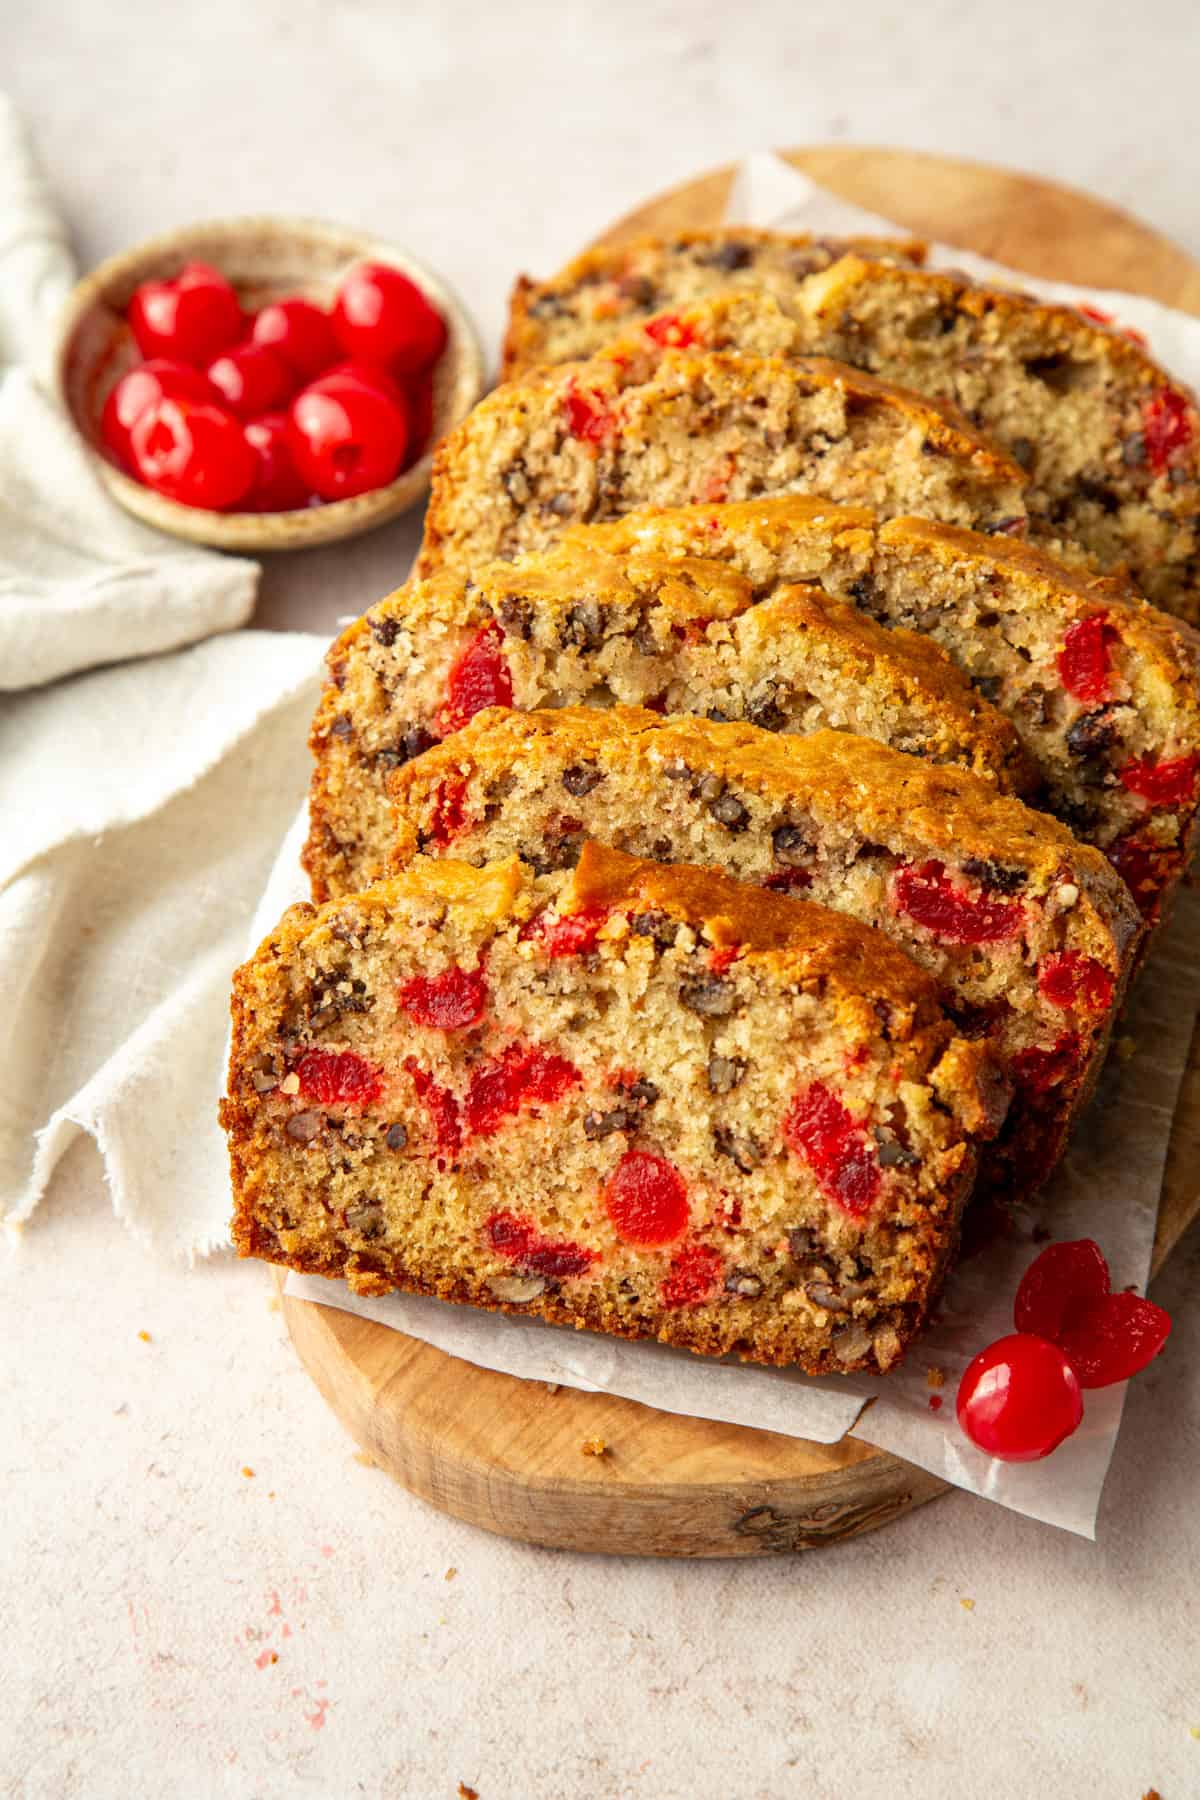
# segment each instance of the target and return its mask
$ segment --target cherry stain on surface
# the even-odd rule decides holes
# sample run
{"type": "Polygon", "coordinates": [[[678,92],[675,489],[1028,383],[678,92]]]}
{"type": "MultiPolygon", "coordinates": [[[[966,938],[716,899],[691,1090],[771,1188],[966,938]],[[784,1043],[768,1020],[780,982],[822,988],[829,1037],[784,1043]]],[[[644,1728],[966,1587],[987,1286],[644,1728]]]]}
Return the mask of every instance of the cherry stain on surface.
{"type": "Polygon", "coordinates": [[[877,1159],[863,1129],[840,1100],[824,1083],[816,1082],[797,1092],[782,1123],[785,1142],[811,1166],[826,1194],[852,1216],[861,1216],[868,1210],[878,1194],[882,1178],[877,1159]]]}
{"type": "Polygon", "coordinates": [[[1075,951],[1068,951],[1044,958],[1038,970],[1038,992],[1051,1003],[1061,1008],[1076,1007],[1086,1011],[1103,1012],[1111,1005],[1114,992],[1114,978],[1108,969],[1097,960],[1075,951]]]}
{"type": "Polygon", "coordinates": [[[464,1029],[478,1022],[484,1014],[487,1000],[487,988],[482,969],[468,970],[453,965],[435,977],[417,976],[399,988],[399,1003],[408,1016],[418,1024],[445,1031],[464,1029]]]}
{"type": "Polygon", "coordinates": [[[896,872],[892,885],[895,908],[945,941],[971,945],[1006,941],[1021,933],[1025,916],[1022,903],[982,893],[977,896],[953,884],[941,862],[929,861],[921,865],[907,865],[896,872]]]}
{"type": "Polygon", "coordinates": [[[322,1106],[341,1105],[365,1107],[379,1098],[383,1087],[383,1074],[381,1069],[352,1052],[331,1052],[311,1048],[303,1054],[296,1066],[301,1096],[322,1106]]]}
{"type": "Polygon", "coordinates": [[[689,1215],[687,1188],[678,1170],[667,1159],[650,1152],[630,1150],[623,1155],[605,1184],[604,1199],[608,1215],[619,1237],[625,1242],[648,1246],[665,1244],[679,1237],[687,1227],[689,1215]]]}
{"type": "Polygon", "coordinates": [[[1083,702],[1092,703],[1110,698],[1110,645],[1118,639],[1118,634],[1105,613],[1095,613],[1071,625],[1066,632],[1057,659],[1059,675],[1067,692],[1083,702]]]}
{"type": "Polygon", "coordinates": [[[452,664],[446,683],[446,699],[439,717],[439,727],[444,737],[461,728],[480,711],[493,706],[512,706],[513,690],[511,673],[502,653],[503,633],[495,620],[491,620],[478,631],[452,664]]]}
{"type": "Polygon", "coordinates": [[[716,1249],[700,1244],[688,1244],[673,1256],[668,1273],[659,1286],[660,1301],[665,1307],[674,1309],[701,1304],[719,1289],[724,1267],[723,1259],[716,1249]]]}

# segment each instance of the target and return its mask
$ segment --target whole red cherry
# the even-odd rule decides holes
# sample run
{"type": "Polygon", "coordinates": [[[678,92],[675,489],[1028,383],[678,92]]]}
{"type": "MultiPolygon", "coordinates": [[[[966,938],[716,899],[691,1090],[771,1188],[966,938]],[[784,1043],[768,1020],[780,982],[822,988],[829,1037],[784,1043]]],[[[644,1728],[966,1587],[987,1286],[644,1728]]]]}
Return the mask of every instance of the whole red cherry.
{"type": "Polygon", "coordinates": [[[232,285],[214,268],[200,262],[190,262],[173,281],[146,281],[135,290],[127,310],[127,318],[143,357],[167,357],[202,366],[242,335],[243,313],[232,285]]]}
{"type": "Polygon", "coordinates": [[[394,480],[403,460],[408,437],[406,412],[382,391],[351,377],[330,375],[304,389],[294,400],[289,412],[289,446],[302,479],[324,500],[342,500],[383,486],[394,480]]]}
{"type": "Polygon", "coordinates": [[[226,407],[244,420],[277,408],[289,400],[300,384],[294,371],[272,350],[252,341],[238,344],[223,352],[208,365],[207,375],[226,407]]]}
{"type": "Polygon", "coordinates": [[[334,330],[348,356],[393,367],[401,374],[414,374],[436,362],[446,344],[447,332],[444,319],[415,284],[399,271],[379,263],[367,262],[355,266],[344,279],[334,305],[332,315],[334,330]]]}
{"type": "Polygon", "coordinates": [[[131,437],[134,465],[141,480],[167,497],[190,506],[224,511],[247,495],[256,475],[257,459],[238,422],[219,406],[163,397],[143,411],[133,427],[131,437]]]}
{"type": "Polygon", "coordinates": [[[247,510],[266,512],[299,510],[307,507],[310,501],[310,491],[295,467],[288,438],[288,421],[285,412],[273,412],[247,422],[244,436],[256,454],[257,466],[253,485],[243,504],[247,510]]]}
{"type": "Polygon", "coordinates": [[[191,365],[163,358],[154,358],[131,369],[116,382],[106,398],[101,419],[101,432],[105,445],[120,462],[127,466],[132,464],[131,431],[141,413],[161,398],[170,397],[214,404],[218,397],[206,376],[191,365]]]}
{"type": "Polygon", "coordinates": [[[289,298],[263,306],[255,318],[252,333],[253,341],[275,352],[304,380],[309,381],[331,367],[342,353],[328,313],[313,302],[300,298],[289,298]]]}
{"type": "Polygon", "coordinates": [[[321,386],[332,380],[355,383],[370,390],[381,393],[399,408],[407,413],[408,405],[404,387],[387,369],[377,364],[361,360],[350,359],[337,362],[321,379],[321,386]]]}
{"type": "Polygon", "coordinates": [[[965,1371],[958,1390],[957,1413],[960,1426],[974,1445],[999,1460],[1021,1462],[1044,1458],[1077,1429],[1084,1413],[1079,1380],[1066,1354],[1047,1339],[1020,1331],[996,1341],[974,1358],[965,1371]]]}

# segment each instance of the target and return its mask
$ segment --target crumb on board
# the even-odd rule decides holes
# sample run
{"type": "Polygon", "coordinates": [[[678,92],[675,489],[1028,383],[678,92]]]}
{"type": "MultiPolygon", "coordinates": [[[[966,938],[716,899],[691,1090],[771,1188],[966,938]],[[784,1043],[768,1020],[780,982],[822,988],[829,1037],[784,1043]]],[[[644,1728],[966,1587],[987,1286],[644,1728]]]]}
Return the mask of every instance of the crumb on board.
{"type": "Polygon", "coordinates": [[[608,1447],[605,1440],[597,1437],[584,1440],[581,1446],[581,1454],[596,1457],[604,1457],[608,1452],[608,1447]]]}
{"type": "Polygon", "coordinates": [[[145,1343],[149,1343],[153,1341],[150,1333],[143,1329],[139,1331],[137,1335],[140,1341],[145,1343]]]}
{"type": "Polygon", "coordinates": [[[443,1579],[447,1582],[453,1581],[456,1577],[458,1573],[456,1566],[451,1566],[446,1569],[443,1579]]]}
{"type": "Polygon", "coordinates": [[[976,1604],[974,1598],[964,1597],[960,1597],[960,1606],[967,1611],[974,1611],[976,1604]]]}
{"type": "Polygon", "coordinates": [[[927,1367],[926,1380],[927,1387],[934,1390],[941,1389],[945,1384],[946,1377],[944,1369],[934,1365],[927,1367]]]}
{"type": "Polygon", "coordinates": [[[254,1469],[247,1465],[243,1465],[240,1472],[243,1477],[248,1478],[253,1478],[255,1474],[254,1469]]]}
{"type": "Polygon", "coordinates": [[[278,1313],[281,1311],[281,1299],[278,1293],[272,1292],[267,1295],[267,1308],[269,1312],[278,1313]]]}
{"type": "Polygon", "coordinates": [[[1122,1063],[1127,1063],[1133,1056],[1136,1050],[1136,1039],[1129,1035],[1124,1035],[1114,1040],[1114,1049],[1118,1060],[1122,1063]]]}

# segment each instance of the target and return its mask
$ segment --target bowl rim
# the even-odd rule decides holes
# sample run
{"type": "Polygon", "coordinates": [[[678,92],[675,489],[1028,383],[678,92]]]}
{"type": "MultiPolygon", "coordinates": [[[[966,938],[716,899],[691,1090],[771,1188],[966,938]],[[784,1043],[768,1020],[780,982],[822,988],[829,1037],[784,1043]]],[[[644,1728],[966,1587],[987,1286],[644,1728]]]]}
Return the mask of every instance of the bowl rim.
{"type": "Polygon", "coordinates": [[[81,277],[63,303],[56,326],[50,365],[54,394],[107,491],[127,510],[147,524],[191,542],[225,550],[268,551],[311,547],[344,539],[392,520],[416,504],[428,488],[434,445],[468,413],[485,388],[485,358],[478,330],[457,292],[442,276],[403,247],[373,232],[304,215],[256,213],[200,220],[159,233],[111,255],[81,277]],[[99,306],[115,307],[108,297],[115,286],[149,278],[146,265],[175,258],[202,257],[222,268],[221,245],[254,235],[291,234],[344,255],[347,262],[377,260],[401,270],[436,304],[448,324],[445,356],[454,360],[452,395],[445,419],[436,421],[431,440],[420,460],[385,486],[357,496],[291,512],[216,511],[190,507],[157,493],[120,469],[98,447],[72,404],[68,372],[82,322],[99,306]]]}

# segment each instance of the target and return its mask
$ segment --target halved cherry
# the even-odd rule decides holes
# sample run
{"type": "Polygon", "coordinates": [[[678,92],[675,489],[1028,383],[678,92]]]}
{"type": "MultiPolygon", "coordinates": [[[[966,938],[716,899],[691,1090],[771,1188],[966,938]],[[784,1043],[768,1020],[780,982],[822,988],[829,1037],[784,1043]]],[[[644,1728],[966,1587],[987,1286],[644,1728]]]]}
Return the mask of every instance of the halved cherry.
{"type": "Polygon", "coordinates": [[[1110,1277],[1107,1262],[1095,1240],[1085,1239],[1052,1243],[1033,1261],[1020,1282],[1014,1302],[1014,1321],[1018,1330],[1061,1342],[1061,1332],[1072,1319],[1085,1313],[1109,1295],[1110,1277]]]}
{"type": "Polygon", "coordinates": [[[666,1244],[681,1236],[688,1224],[689,1212],[687,1189],[679,1170],[664,1157],[645,1151],[630,1150],[623,1155],[605,1184],[604,1199],[607,1213],[619,1237],[625,1242],[647,1246],[666,1244]]]}
{"type": "Polygon", "coordinates": [[[1075,1370],[1083,1389],[1100,1388],[1129,1378],[1148,1365],[1162,1350],[1171,1331],[1170,1315],[1152,1302],[1130,1292],[1110,1293],[1079,1317],[1071,1316],[1058,1341],[1075,1370]]]}

